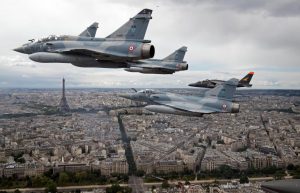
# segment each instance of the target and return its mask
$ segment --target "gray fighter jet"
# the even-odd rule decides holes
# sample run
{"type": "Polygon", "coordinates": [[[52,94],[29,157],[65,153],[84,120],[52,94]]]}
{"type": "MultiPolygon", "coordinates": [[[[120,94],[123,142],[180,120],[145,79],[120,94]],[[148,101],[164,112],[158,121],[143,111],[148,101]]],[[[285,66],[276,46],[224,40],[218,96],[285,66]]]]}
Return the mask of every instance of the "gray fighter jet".
{"type": "Polygon", "coordinates": [[[141,60],[133,62],[128,62],[129,68],[125,68],[126,71],[131,72],[137,72],[151,74],[172,74],[178,71],[188,70],[188,65],[186,61],[183,61],[185,54],[187,50],[187,47],[183,46],[165,58],[160,60],[156,59],[151,59],[141,60]]]}
{"type": "Polygon", "coordinates": [[[148,9],[144,9],[118,29],[110,35],[105,38],[95,38],[96,30],[97,32],[98,23],[94,23],[78,36],[71,36],[67,35],[57,36],[53,35],[36,41],[32,40],[22,46],[15,49],[14,50],[21,53],[28,54],[30,59],[37,62],[48,63],[70,63],[76,66],[83,67],[119,68],[130,68],[131,63],[133,63],[138,60],[151,58],[155,55],[155,50],[154,46],[150,44],[151,40],[144,40],[144,38],[149,22],[151,18],[152,10],[148,9]]]}
{"type": "Polygon", "coordinates": [[[144,108],[150,111],[160,113],[173,114],[189,116],[202,116],[203,114],[220,113],[239,113],[239,104],[232,102],[235,91],[238,84],[238,79],[231,79],[227,81],[218,85],[214,88],[207,91],[201,96],[189,96],[170,93],[164,93],[156,92],[152,90],[146,90],[140,91],[136,93],[126,94],[120,94],[119,96],[127,99],[140,101],[147,102],[149,105],[144,108]]]}
{"type": "MultiPolygon", "coordinates": [[[[197,81],[199,82],[189,84],[188,86],[195,87],[210,88],[214,88],[218,84],[225,82],[224,80],[205,80],[203,81],[197,81]]],[[[251,85],[250,82],[254,74],[254,72],[249,72],[245,77],[240,80],[237,87],[252,87],[252,83],[251,85]]]]}

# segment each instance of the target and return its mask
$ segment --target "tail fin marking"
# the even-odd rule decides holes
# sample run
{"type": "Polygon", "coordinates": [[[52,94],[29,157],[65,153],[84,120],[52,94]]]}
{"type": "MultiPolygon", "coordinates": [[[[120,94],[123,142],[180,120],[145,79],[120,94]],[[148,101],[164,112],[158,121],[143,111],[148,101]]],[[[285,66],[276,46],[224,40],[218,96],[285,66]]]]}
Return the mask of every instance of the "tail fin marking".
{"type": "Polygon", "coordinates": [[[108,36],[107,37],[107,38],[124,39],[130,39],[143,40],[149,23],[150,19],[152,19],[151,14],[152,14],[152,10],[148,9],[143,9],[142,11],[138,13],[135,17],[131,18],[130,19],[130,20],[123,25],[114,32],[108,36]]]}
{"type": "Polygon", "coordinates": [[[249,84],[254,74],[254,72],[249,72],[246,76],[239,81],[240,83],[245,84],[249,84]]]}

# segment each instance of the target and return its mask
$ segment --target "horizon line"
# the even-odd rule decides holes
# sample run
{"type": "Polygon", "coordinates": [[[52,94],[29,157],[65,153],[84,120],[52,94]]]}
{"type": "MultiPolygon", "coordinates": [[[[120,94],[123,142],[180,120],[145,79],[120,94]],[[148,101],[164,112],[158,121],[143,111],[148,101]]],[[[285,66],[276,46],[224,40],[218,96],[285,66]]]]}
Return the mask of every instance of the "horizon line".
{"type": "MultiPolygon", "coordinates": [[[[198,87],[200,88],[190,87],[66,87],[66,90],[71,89],[77,89],[75,90],[82,89],[130,89],[134,88],[141,89],[148,89],[146,88],[153,89],[192,89],[194,90],[199,89],[197,90],[204,89],[208,89],[210,88],[206,88],[198,87]]],[[[61,89],[61,87],[0,87],[0,89],[33,89],[38,89],[42,90],[49,89],[61,89]]],[[[237,91],[242,90],[289,90],[300,91],[300,89],[290,88],[238,88],[237,91]]]]}

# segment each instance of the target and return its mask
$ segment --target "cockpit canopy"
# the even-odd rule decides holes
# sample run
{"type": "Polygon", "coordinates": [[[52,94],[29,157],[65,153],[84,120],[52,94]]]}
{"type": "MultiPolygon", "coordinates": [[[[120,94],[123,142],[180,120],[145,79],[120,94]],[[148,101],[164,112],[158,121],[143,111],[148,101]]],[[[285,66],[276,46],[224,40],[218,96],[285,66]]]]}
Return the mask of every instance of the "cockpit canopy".
{"type": "Polygon", "coordinates": [[[62,36],[51,35],[46,38],[39,39],[38,42],[46,42],[59,40],[63,40],[62,36]]]}
{"type": "Polygon", "coordinates": [[[29,42],[24,44],[23,46],[26,45],[33,43],[39,42],[37,43],[46,42],[59,40],[63,40],[65,37],[66,36],[61,36],[51,35],[46,38],[38,39],[39,40],[33,39],[28,40],[29,42]]]}
{"type": "Polygon", "coordinates": [[[147,89],[139,91],[139,93],[150,94],[155,94],[156,92],[154,90],[150,89],[147,89]]]}
{"type": "Polygon", "coordinates": [[[33,43],[43,43],[53,41],[80,41],[89,40],[93,40],[94,38],[81,37],[77,36],[63,35],[58,36],[54,35],[51,35],[45,38],[42,38],[37,40],[33,39],[28,40],[29,42],[23,45],[27,45],[33,43]]]}

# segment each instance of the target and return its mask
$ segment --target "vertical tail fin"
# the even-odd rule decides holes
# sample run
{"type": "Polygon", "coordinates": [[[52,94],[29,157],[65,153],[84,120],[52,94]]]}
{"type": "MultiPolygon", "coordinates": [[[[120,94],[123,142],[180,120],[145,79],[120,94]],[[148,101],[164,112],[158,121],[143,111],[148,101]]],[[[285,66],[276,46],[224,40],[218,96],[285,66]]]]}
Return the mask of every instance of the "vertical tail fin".
{"type": "Polygon", "coordinates": [[[98,24],[99,23],[95,22],[87,28],[80,34],[79,35],[79,36],[86,37],[95,37],[97,31],[98,25],[98,24]]]}
{"type": "Polygon", "coordinates": [[[187,50],[187,47],[184,46],[180,48],[168,56],[163,59],[163,60],[168,61],[173,61],[182,62],[184,58],[185,54],[187,50]]]}
{"type": "Polygon", "coordinates": [[[218,84],[216,87],[205,92],[205,96],[210,97],[214,97],[227,100],[230,101],[232,101],[234,95],[236,90],[237,85],[239,80],[234,78],[231,79],[223,83],[218,84]]]}
{"type": "Polygon", "coordinates": [[[134,39],[143,40],[148,26],[149,20],[152,19],[151,14],[152,14],[152,10],[148,9],[144,9],[131,19],[114,32],[110,35],[106,37],[108,38],[125,39],[134,39]]]}
{"type": "Polygon", "coordinates": [[[254,74],[254,72],[249,72],[246,76],[239,81],[239,83],[245,85],[249,85],[250,82],[254,74]]]}

